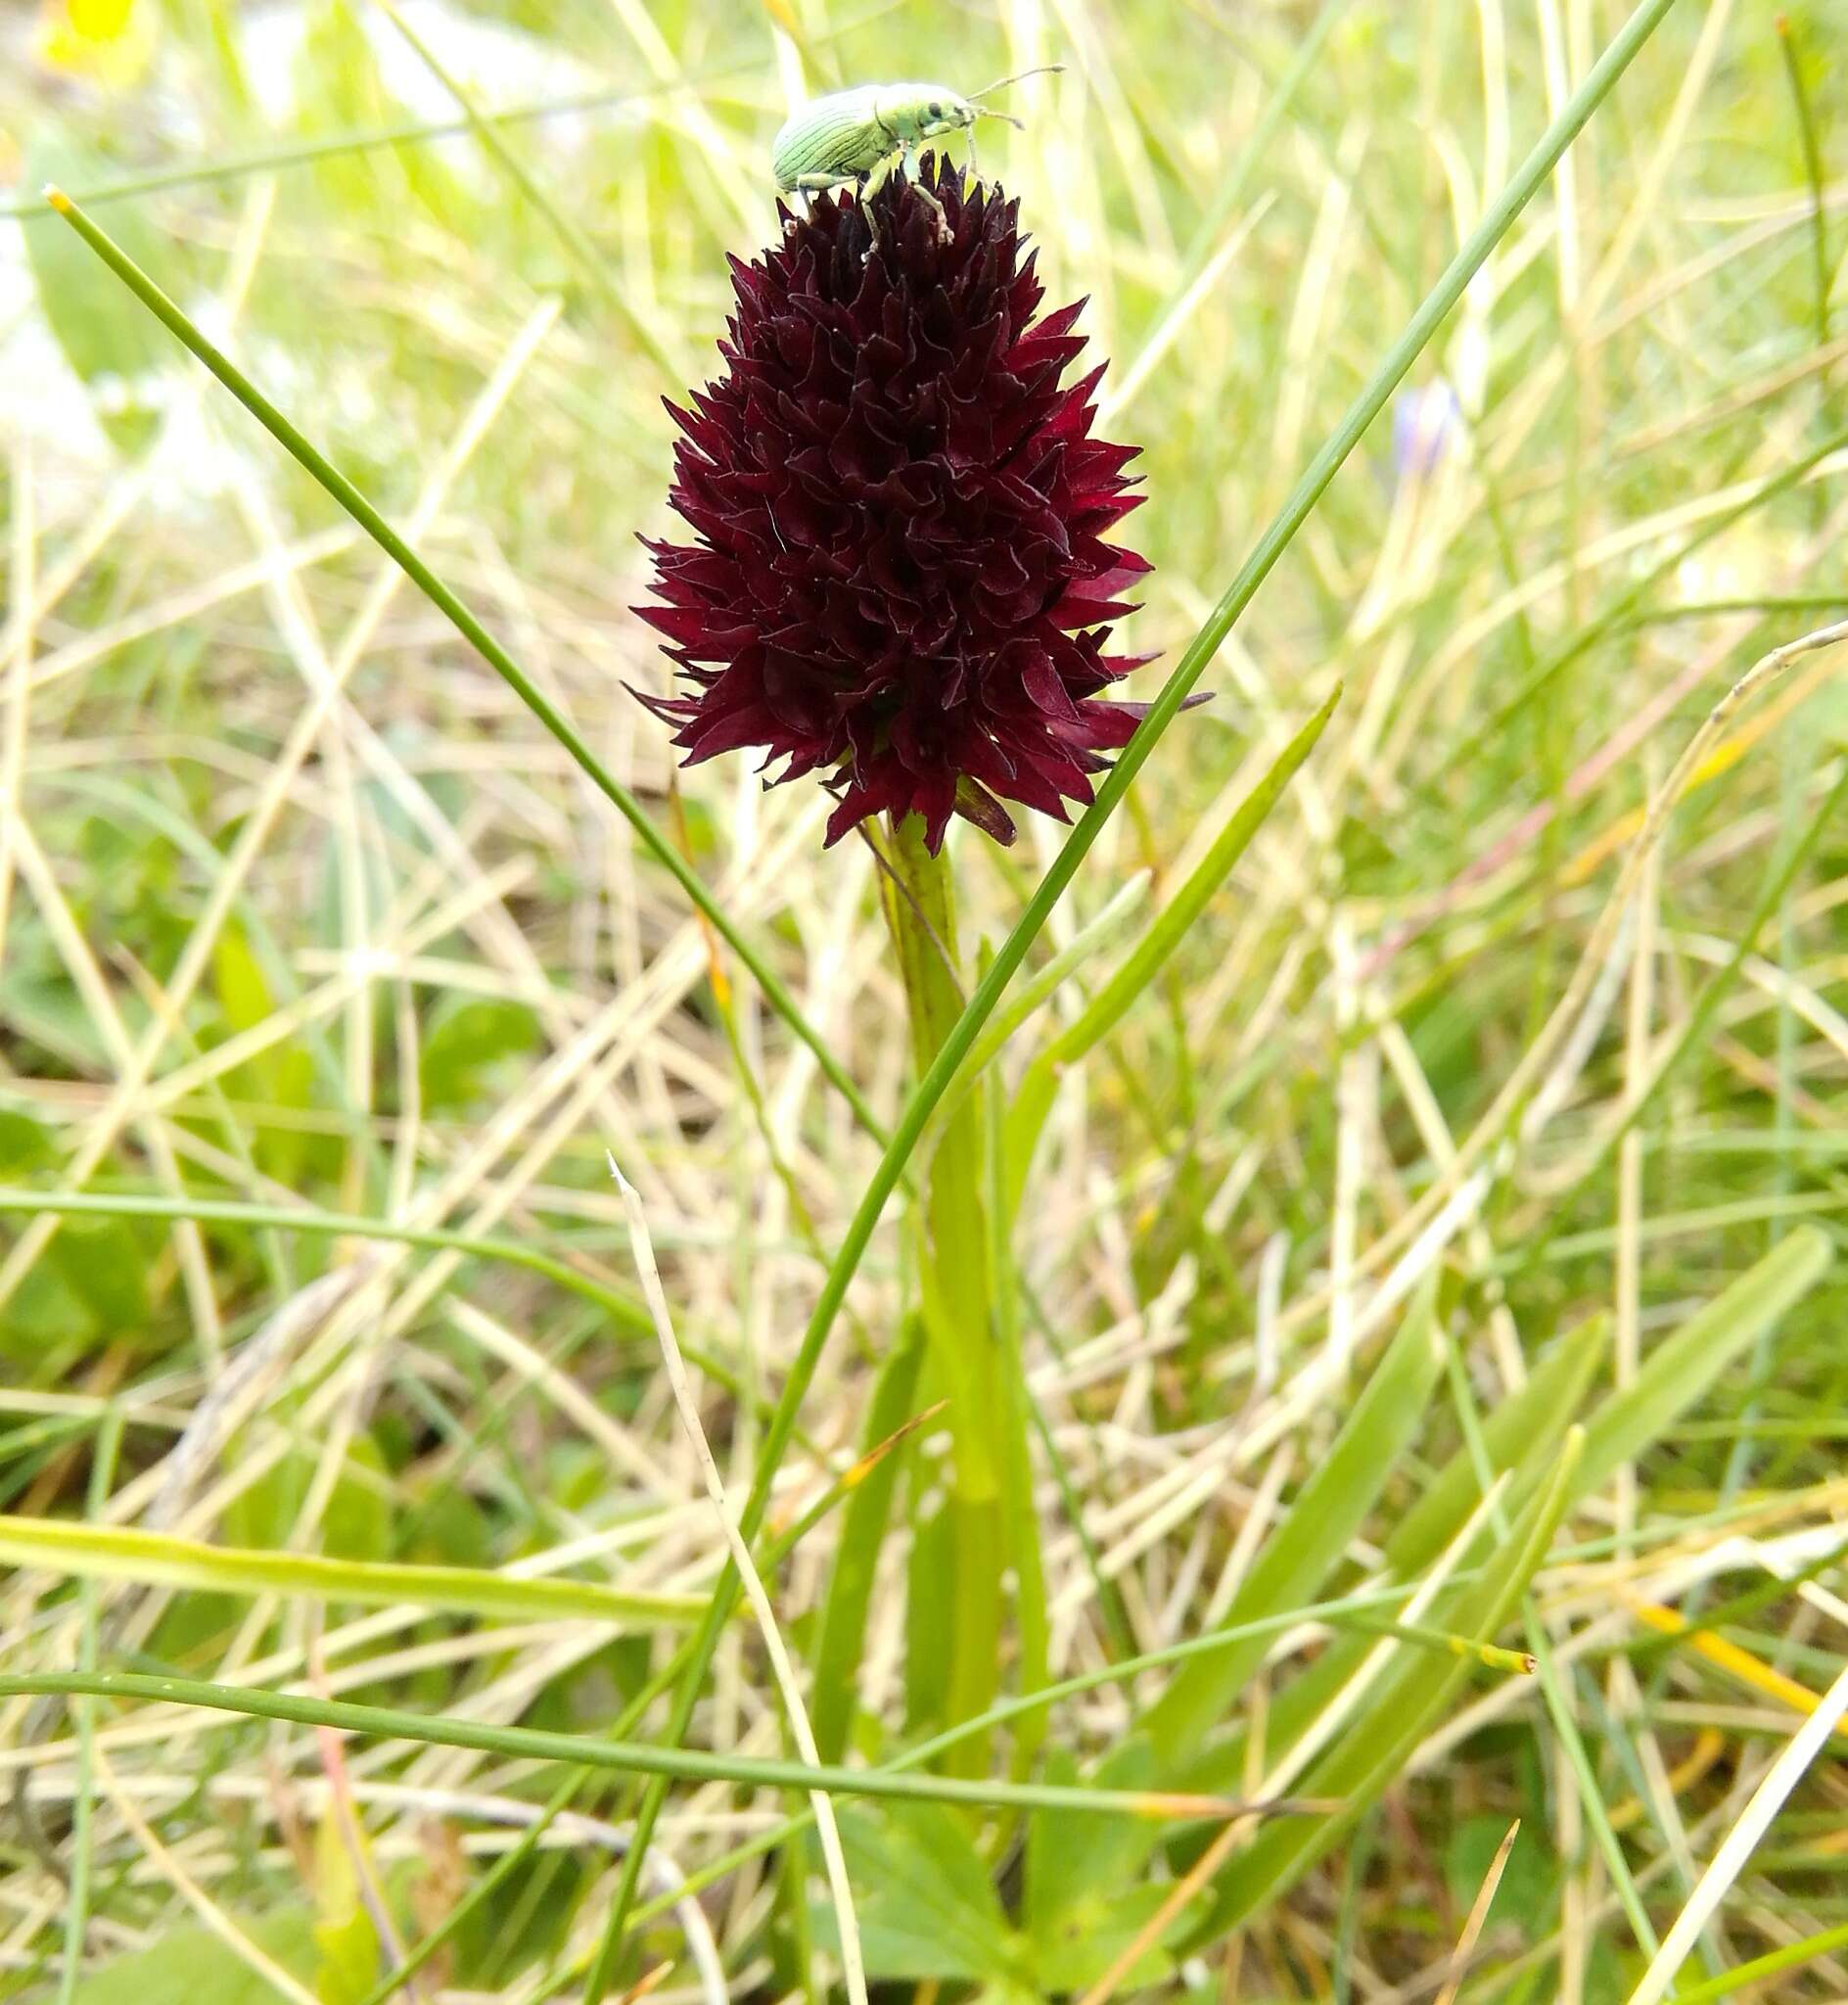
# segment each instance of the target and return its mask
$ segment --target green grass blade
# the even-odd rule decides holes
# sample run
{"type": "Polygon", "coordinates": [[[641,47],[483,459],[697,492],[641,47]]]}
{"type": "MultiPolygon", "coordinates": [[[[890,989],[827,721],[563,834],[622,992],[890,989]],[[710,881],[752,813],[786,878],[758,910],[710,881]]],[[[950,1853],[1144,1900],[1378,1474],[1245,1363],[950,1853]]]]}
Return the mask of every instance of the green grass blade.
{"type": "Polygon", "coordinates": [[[1848,1924],[1832,1927],[1750,1960],[1717,1976],[1674,1992],[1679,2005],[1710,2005],[1710,2001],[1728,1997],[1848,1946],[1848,1924]]]}
{"type": "Polygon", "coordinates": [[[252,1597],[272,1593],[377,1607],[414,1606],[476,1616],[537,1620],[579,1619],[637,1627],[689,1622],[704,1609],[703,1597],[627,1590],[608,1584],[557,1578],[522,1578],[478,1568],[358,1561],[319,1555],[218,1547],[165,1533],[0,1515],[0,1562],[72,1577],[116,1580],[252,1597]]]}
{"type": "Polygon", "coordinates": [[[809,1049],[871,1135],[882,1137],[881,1126],[830,1046],[808,1020],[794,997],[627,789],[618,781],[576,727],[526,674],[463,601],[431,569],[357,488],[201,331],[182,309],[90,218],[59,191],[47,191],[47,200],[104,262],[405,573],[507,684],[629,824],[645,846],[748,968],[769,1003],[809,1049]]]}
{"type": "MultiPolygon", "coordinates": [[[[78,1742],[69,1847],[69,1876],[58,2005],[71,2005],[75,1998],[88,1929],[94,1852],[94,1702],[83,1698],[70,1708],[78,1742]]],[[[86,1507],[92,1524],[102,1515],[115,1478],[123,1428],[121,1409],[111,1407],[96,1433],[86,1507]]],[[[81,1594],[82,1612],[77,1668],[93,1673],[99,1665],[99,1599],[94,1585],[86,1582],[81,1594]]],[[[36,1816],[21,1797],[21,1806],[27,1818],[36,1816]]]]}
{"type": "Polygon", "coordinates": [[[964,1069],[938,1113],[944,1119],[986,1070],[1025,1021],[1075,973],[1115,941],[1147,895],[1150,875],[1145,869],[1132,876],[1115,892],[1103,908],[1006,1002],[972,1049],[964,1069]]]}
{"type": "Polygon", "coordinates": [[[457,105],[484,150],[517,190],[543,215],[605,300],[615,308],[670,387],[678,388],[684,365],[670,352],[646,317],[632,305],[598,248],[572,214],[558,204],[490,120],[484,117],[475,100],[392,0],[377,0],[388,19],[457,105]]]}
{"type": "MultiPolygon", "coordinates": [[[[1719,1008],[1731,994],[1747,960],[1757,952],[1760,935],[1785,900],[1800,871],[1825,833],[1835,829],[1838,812],[1848,795],[1848,763],[1844,765],[1825,800],[1774,861],[1753,907],[1733,940],[1728,959],[1705,984],[1677,1032],[1634,1093],[1622,1116],[1601,1138],[1592,1158],[1571,1187],[1556,1199],[1550,1219],[1553,1226],[1571,1215],[1577,1200],[1606,1168],[1624,1140],[1645,1116],[1696,1049],[1701,1049],[1719,1008]]],[[[1541,1234],[1527,1255],[1531,1259],[1545,1246],[1548,1234],[1541,1234]]]]}
{"type": "MultiPolygon", "coordinates": [[[[135,1192],[58,1192],[0,1187],[0,1216],[11,1214],[174,1219],[298,1232],[321,1237],[353,1237],[446,1251],[525,1269],[590,1302],[606,1313],[619,1330],[652,1341],[654,1333],[647,1310],[640,1302],[571,1265],[523,1242],[436,1228],[413,1228],[362,1214],[331,1212],[306,1206],[273,1206],[189,1195],[177,1197],[135,1192]]],[[[686,1356],[735,1395],[744,1396],[736,1372],[709,1352],[683,1343],[686,1356]]]]}
{"type": "MultiPolygon", "coordinates": [[[[1432,1388],[1443,1366],[1444,1350],[1436,1307],[1436,1276],[1423,1284],[1333,1443],[1259,1554],[1227,1611],[1226,1626],[1242,1625],[1313,1600],[1362,1526],[1402,1455],[1422,1428],[1432,1388]]],[[[1224,1715],[1262,1657],[1267,1642],[1255,1636],[1247,1645],[1195,1662],[1177,1674],[1142,1723],[1155,1748],[1161,1772],[1173,1773],[1194,1753],[1224,1715]]]]}
{"type": "Polygon", "coordinates": [[[1250,1806],[1220,1799],[1168,1794],[982,1781],[736,1756],[646,1744],[625,1743],[314,1698],[306,1695],[134,1672],[70,1672],[0,1677],[0,1700],[50,1695],[143,1700],[417,1744],[472,1749],[504,1757],[675,1780],[903,1800],[1174,1819],[1236,1815],[1250,1806]]]}
{"type": "MultiPolygon", "coordinates": [[[[69,191],[71,201],[87,209],[184,187],[216,185],[333,159],[456,137],[471,132],[476,120],[462,117],[441,120],[402,121],[386,126],[341,131],[208,161],[196,161],[131,174],[69,191]]],[[[692,84],[701,84],[757,70],[758,60],[751,58],[703,70],[687,78],[637,85],[611,85],[478,113],[479,121],[494,127],[511,126],[641,102],[692,84]]],[[[0,202],[0,219],[31,220],[51,217],[56,211],[42,193],[0,202]]]]}

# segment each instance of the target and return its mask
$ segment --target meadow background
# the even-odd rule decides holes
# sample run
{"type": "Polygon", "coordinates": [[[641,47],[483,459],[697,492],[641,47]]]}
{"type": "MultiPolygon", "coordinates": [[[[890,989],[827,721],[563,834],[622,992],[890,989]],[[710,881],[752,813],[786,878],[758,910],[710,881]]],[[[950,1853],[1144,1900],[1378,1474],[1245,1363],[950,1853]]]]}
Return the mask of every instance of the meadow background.
{"type": "MultiPolygon", "coordinates": [[[[791,92],[910,73],[968,89],[1035,63],[980,156],[1020,201],[1049,303],[1086,296],[1102,432],[1141,443],[1147,500],[1125,537],[1155,562],[1132,640],[1149,696],[1441,269],[1622,23],[1606,0],[73,0],[0,13],[0,1675],[98,1663],[307,1698],[293,1723],[144,1701],[0,1699],[0,1994],[88,2005],[580,1996],[622,1869],[634,1779],[538,1760],[503,1729],[659,1740],[672,1645],[725,1553],[640,1289],[607,1149],[638,1189],[699,1404],[728,1492],[747,1489],[778,1388],[879,1153],[678,886],[480,655],[59,221],[36,191],[48,178],[94,216],[390,516],[632,790],[889,1124],[908,1081],[901,1004],[866,848],[820,851],[828,799],[736,759],[674,778],[665,732],[624,686],[666,687],[666,664],[632,611],[670,479],[664,408],[712,372],[738,256],[775,229],[766,152],[791,92]],[[339,1702],[478,1723],[476,1748],[317,1731],[339,1702]]],[[[998,1730],[986,1809],[862,1802],[840,1818],[876,1989],[936,2000],[1844,1998],[1846,654],[1782,658],[1705,733],[1669,819],[1643,822],[1689,744],[1752,665],[1848,614],[1848,7],[1682,0],[1520,215],[1221,650],[1090,853],[1017,984],[1039,1006],[988,1061],[997,1109],[1184,889],[1207,894],[1129,1007],[1058,1071],[1011,1256],[996,1264],[1019,1349],[1044,1577],[1019,1594],[1001,1682],[1024,1649],[1089,1687],[998,1730]],[[1321,1854],[1283,1859],[1278,1833],[1032,1808],[1009,1786],[1091,1781],[1261,1792],[1283,1776],[1340,1797],[1321,1854]],[[1157,1773],[1123,1755],[1173,1666],[1116,1671],[1225,1620],[1272,1623],[1214,1720],[1213,1757],[1157,1773]],[[1319,744],[1228,871],[1216,846],[1239,803],[1336,687],[1319,744]],[[1476,1656],[1484,1582],[1525,1589],[1476,1656]],[[1679,1989],[1643,1975],[1682,1926],[1679,1989]],[[1424,1598],[1338,1610],[1389,1577],[1424,1598]]],[[[936,1422],[906,1437],[872,1480],[838,1480],[918,1404],[871,1410],[913,1293],[900,1193],[871,1245],[776,1476],[779,1632],[808,1692],[858,1690],[818,1719],[862,1763],[888,1761],[932,1716],[936,1422]],[[868,1598],[846,1661],[822,1608],[848,1540],[868,1598]]],[[[666,1999],[840,1994],[840,1926],[800,1795],[720,1777],[676,1787],[639,1888],[644,1915],[607,1975],[666,1999]]],[[[730,1627],[690,1743],[724,1757],[779,1757],[786,1717],[761,1636],[730,1627]]],[[[1063,832],[1041,818],[1011,853],[952,834],[964,945],[998,944],[1063,832]]]]}

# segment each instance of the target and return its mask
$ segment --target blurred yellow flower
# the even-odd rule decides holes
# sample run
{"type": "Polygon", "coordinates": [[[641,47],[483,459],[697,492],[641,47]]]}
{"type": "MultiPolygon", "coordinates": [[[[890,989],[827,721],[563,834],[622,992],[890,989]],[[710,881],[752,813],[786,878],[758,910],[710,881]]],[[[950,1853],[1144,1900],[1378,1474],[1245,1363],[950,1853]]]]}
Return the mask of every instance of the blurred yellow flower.
{"type": "Polygon", "coordinates": [[[50,66],[108,87],[122,88],[137,82],[147,67],[154,41],[153,8],[136,0],[47,0],[38,39],[38,55],[50,66]]]}

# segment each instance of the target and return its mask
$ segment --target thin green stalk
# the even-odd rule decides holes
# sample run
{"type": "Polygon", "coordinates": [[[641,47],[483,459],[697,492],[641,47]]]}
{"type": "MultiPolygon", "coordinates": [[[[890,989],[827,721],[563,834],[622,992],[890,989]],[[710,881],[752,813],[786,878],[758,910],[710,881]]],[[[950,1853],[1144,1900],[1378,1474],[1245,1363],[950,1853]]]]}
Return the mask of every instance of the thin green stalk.
{"type": "MultiPolygon", "coordinates": [[[[1082,1013],[1036,1056],[1023,1077],[1006,1116],[1005,1218],[1011,1223],[1018,1211],[1042,1127],[1053,1105],[1060,1078],[1110,1033],[1151,984],[1197,922],[1322,734],[1342,692],[1339,685],[1292,737],[1255,786],[1236,805],[1199,864],[1156,916],[1082,1013]]],[[[1159,1122],[1151,1119],[1151,1131],[1160,1142],[1159,1122]]],[[[1133,1096],[1137,1085],[1132,1075],[1127,1083],[1133,1096]]]]}
{"type": "MultiPolygon", "coordinates": [[[[408,1951],[402,1964],[383,1977],[360,2005],[382,2005],[439,1949],[533,1851],[548,1827],[584,1785],[587,1771],[580,1767],[558,1786],[516,1845],[498,1859],[435,1929],[408,1951]]],[[[768,1543],[759,1562],[766,1575],[846,1497],[855,1492],[878,1468],[906,1429],[899,1437],[882,1441],[846,1470],[799,1518],[768,1543]]],[[[620,1741],[634,1730],[657,1698],[670,1687],[683,1667],[689,1646],[683,1641],[638,1689],[607,1731],[611,1741],[620,1741]]],[[[682,1886],[665,1895],[669,1908],[698,1889],[682,1886]]],[[[503,1937],[514,1940],[518,1932],[506,1930],[503,1937]]]]}
{"type": "Polygon", "coordinates": [[[1352,1964],[1360,1926],[1362,1894],[1377,1838],[1380,1815],[1377,1808],[1363,1819],[1350,1845],[1343,1872],[1343,1891],[1337,1914],[1333,1951],[1330,1960],[1331,2005],[1351,2005],[1353,1993],[1352,1964]]]}
{"type": "MultiPolygon", "coordinates": [[[[1327,0],[1302,38],[1286,70],[1274,83],[1270,97],[1196,227],[1183,263],[1142,348],[1145,353],[1167,339],[1167,327],[1177,313],[1184,310],[1191,290],[1207,267],[1222,237],[1260,169],[1269,162],[1277,134],[1304,85],[1321,58],[1324,43],[1349,0],[1327,0]]],[[[1133,362],[1125,377],[1140,373],[1133,362]]]]}
{"type": "MultiPolygon", "coordinates": [[[[880,1548],[884,1540],[902,1459],[887,1454],[854,1489],[828,1572],[819,1628],[811,1657],[813,1692],[810,1709],[818,1750],[824,1759],[839,1759],[847,1749],[857,1705],[857,1680],[880,1548]]],[[[890,1438],[913,1412],[926,1342],[915,1316],[905,1318],[896,1339],[877,1369],[866,1409],[861,1440],[862,1458],[890,1438]]]]}
{"type": "Polygon", "coordinates": [[[383,2005],[401,1989],[408,1998],[416,1996],[408,1981],[436,1955],[501,1886],[531,1856],[557,1816],[566,1809],[582,1781],[581,1773],[573,1773],[558,1786],[515,1844],[502,1854],[430,1932],[417,1941],[360,2001],[360,2005],[383,2005]]]}
{"type": "Polygon", "coordinates": [[[1682,601],[1676,605],[1632,611],[1622,624],[1633,626],[1667,624],[1746,612],[1760,613],[1830,611],[1839,615],[1848,604],[1848,592],[1822,592],[1682,601]]]}
{"type": "MultiPolygon", "coordinates": [[[[1639,1946],[1652,1956],[1658,1944],[1613,1828],[1568,1700],[1547,1630],[1531,1596],[1524,1596],[1524,1617],[1530,1655],[1549,1715],[1573,1772],[1585,1816],[1591,1825],[1639,1946]]],[[[1481,1421],[1458,1347],[1447,1337],[1445,1347],[1446,1372],[1466,1448],[1484,1496],[1491,1494],[1495,1478],[1481,1421]]],[[[1506,1540],[1509,1530],[1504,1505],[1499,1500],[1492,1504],[1492,1518],[1499,1538],[1506,1540]]]]}
{"type": "Polygon", "coordinates": [[[1508,726],[1554,679],[1608,633],[1633,621],[1650,591],[1665,579],[1674,576],[1692,553],[1779,496],[1794,489],[1822,461],[1848,444],[1848,427],[1843,427],[1767,479],[1734,505],[1704,522],[1621,593],[1618,599],[1534,669],[1486,722],[1452,748],[1424,784],[1429,791],[1441,788],[1451,774],[1474,764],[1489,746],[1503,738],[1508,726]]]}
{"type": "MultiPolygon", "coordinates": [[[[748,1539],[761,1523],[776,1472],[841,1302],[926,1123],[1088,851],[1231,630],[1343,465],[1502,237],[1676,1],[1642,0],[1451,262],[1304,475],[1180,659],[1145,718],[1076,824],[928,1070],[915,1086],[864,1191],[816,1302],[783,1389],[740,1521],[748,1539]]],[[[666,1794],[657,1784],[646,1792],[638,1811],[635,1836],[585,1994],[590,2005],[600,1999],[627,1922],[641,1864],[666,1794]]],[[[684,1734],[738,1587],[734,1569],[727,1565],[694,1644],[693,1664],[678,1695],[669,1732],[676,1743],[684,1734]]]]}
{"type": "MultiPolygon", "coordinates": [[[[1812,202],[1812,239],[1817,345],[1825,350],[1829,339],[1829,294],[1825,193],[1820,150],[1799,57],[1787,16],[1779,11],[1775,25],[1795,107],[1812,202]]],[[[1778,901],[1778,964],[1786,981],[1776,998],[1776,1092],[1773,1131],[1781,1142],[1794,1133],[1798,1033],[1792,999],[1798,959],[1791,883],[1787,878],[1778,901]]],[[[1781,846],[1792,849],[1816,753],[1813,734],[1799,716],[1787,719],[1779,732],[1779,799],[1781,846]]],[[[1751,1438],[1743,1434],[1733,1441],[1723,1470],[1721,1493],[1724,1502],[1745,1487],[1753,1463],[1751,1438]]],[[[1795,1188],[1790,1156],[1780,1153],[1773,1166],[1774,1193],[1788,1196],[1795,1188]]],[[[1811,490],[1811,530],[1820,538],[1826,520],[1828,500],[1820,485],[1811,490]]],[[[1752,1384],[1762,1385],[1771,1339],[1769,1330],[1760,1336],[1752,1361],[1752,1384]]],[[[1710,1965],[1715,1961],[1710,1930],[1702,1933],[1702,1949],[1710,1965]]],[[[1756,1419],[1760,1403],[1756,1391],[1745,1409],[1744,1419],[1756,1419]]],[[[1775,1246],[1782,1227],[1774,1219],[1767,1236],[1775,1246]]],[[[1822,384],[1823,409],[1829,408],[1825,377],[1822,384]]]]}
{"type": "Polygon", "coordinates": [[[424,1745],[464,1749],[504,1757],[681,1781],[972,1806],[1108,1814],[1164,1820],[1223,1819],[1247,1813],[1251,1804],[1213,1795],[1012,1783],[753,1758],[494,1724],[143,1672],[77,1672],[0,1676],[0,1700],[54,1695],[141,1700],[424,1745]]]}
{"type": "MultiPolygon", "coordinates": [[[[624,1330],[639,1337],[653,1338],[653,1325],[644,1306],[567,1263],[521,1242],[434,1228],[414,1228],[365,1215],[199,1197],[121,1192],[58,1192],[0,1187],[0,1215],[15,1213],[185,1220],[299,1232],[321,1237],[349,1236],[454,1252],[527,1269],[597,1305],[624,1330]]],[[[735,1390],[733,1376],[717,1361],[701,1358],[700,1365],[735,1390]]]]}
{"type": "Polygon", "coordinates": [[[579,732],[522,669],[451,588],[442,583],[370,501],[202,332],[174,302],[62,191],[48,189],[45,199],[144,304],[188,349],[394,561],[501,677],[620,814],[750,971],[773,1008],[810,1050],[869,1134],[883,1141],[880,1124],[832,1049],[807,1018],[791,992],[747,939],[633,796],[609,770],[579,732]]]}
{"type": "Polygon", "coordinates": [[[1594,1157],[1551,1209],[1547,1223],[1536,1233],[1521,1256],[1523,1267],[1538,1258],[1572,1213],[1575,1202],[1606,1166],[1625,1136],[1633,1130],[1700,1043],[1725,998],[1730,994],[1746,960],[1755,953],[1760,935],[1787,895],[1797,875],[1824,835],[1833,830],[1838,812],[1848,798],[1848,760],[1844,764],[1819,810],[1803,821],[1781,856],[1774,859],[1753,908],[1727,959],[1702,990],[1674,1040],[1652,1065],[1640,1091],[1630,1099],[1621,1118],[1601,1138],[1594,1157]]]}
{"type": "MultiPolygon", "coordinates": [[[[304,1233],[316,1236],[352,1237],[443,1250],[525,1269],[551,1282],[599,1308],[624,1332],[653,1340],[654,1330],[646,1309],[627,1295],[568,1263],[523,1242],[437,1228],[418,1229],[366,1215],[208,1198],[133,1192],[53,1192],[0,1186],[0,1215],[43,1212],[63,1216],[102,1216],[178,1219],[304,1233]]],[[[710,1349],[681,1340],[686,1359],[739,1399],[749,1396],[737,1373],[710,1349]]],[[[805,1432],[797,1437],[821,1461],[826,1456],[805,1432]]]]}
{"type": "MultiPolygon", "coordinates": [[[[341,157],[460,136],[474,129],[474,120],[466,117],[443,120],[402,122],[387,126],[351,130],[204,162],[194,162],[128,175],[71,192],[71,201],[87,209],[184,187],[218,184],[341,157]]],[[[754,58],[702,71],[697,79],[677,79],[639,86],[609,86],[477,115],[481,121],[496,128],[579,113],[612,108],[682,88],[686,81],[714,81],[762,67],[754,58]]],[[[54,208],[43,194],[0,202],[0,219],[31,220],[52,215],[54,208]]]]}
{"type": "MultiPolygon", "coordinates": [[[[1004,1553],[1014,1580],[1013,1595],[1018,1642],[1018,1685],[1027,1694],[1050,1682],[1050,1624],[1028,1427],[1028,1412],[1037,1410],[1026,1376],[1020,1329],[1019,1295],[1009,1234],[992,1231],[988,1239],[991,1261],[989,1283],[993,1310],[993,1336],[998,1351],[1002,1408],[1000,1428],[1005,1454],[1003,1477],[1004,1553]]],[[[1004,1129],[999,1095],[989,1096],[983,1156],[985,1201],[990,1219],[998,1218],[1005,1181],[1004,1129]]],[[[1029,1774],[1043,1732],[1043,1716],[1036,1712],[1014,1740],[1013,1774],[1029,1774]]]]}

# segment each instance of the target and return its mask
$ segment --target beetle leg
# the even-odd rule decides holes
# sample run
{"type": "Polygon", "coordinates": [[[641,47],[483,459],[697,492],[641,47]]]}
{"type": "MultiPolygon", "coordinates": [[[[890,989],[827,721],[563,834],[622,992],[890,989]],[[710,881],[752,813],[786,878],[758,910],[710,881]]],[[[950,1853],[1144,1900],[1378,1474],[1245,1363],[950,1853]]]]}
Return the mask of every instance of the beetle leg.
{"type": "MultiPolygon", "coordinates": [[[[907,175],[914,193],[933,212],[939,242],[949,243],[953,234],[948,224],[947,214],[941,202],[916,172],[907,175]]],[[[899,149],[897,164],[901,171],[910,166],[910,141],[901,141],[899,149]]]]}
{"type": "Polygon", "coordinates": [[[873,200],[886,183],[902,155],[901,147],[899,152],[885,156],[858,183],[858,205],[866,217],[869,229],[868,256],[878,249],[880,239],[877,218],[872,206],[873,200]]]}
{"type": "Polygon", "coordinates": [[[940,200],[920,179],[914,179],[912,184],[916,194],[933,212],[939,241],[947,244],[952,240],[953,232],[948,223],[947,213],[940,200]]]}
{"type": "Polygon", "coordinates": [[[801,196],[805,213],[812,213],[814,195],[839,187],[842,178],[837,174],[818,170],[813,172],[796,175],[783,192],[801,196]]]}

